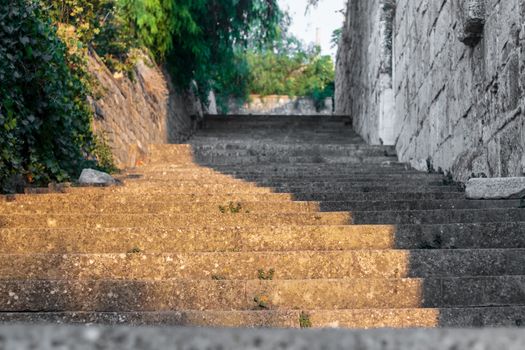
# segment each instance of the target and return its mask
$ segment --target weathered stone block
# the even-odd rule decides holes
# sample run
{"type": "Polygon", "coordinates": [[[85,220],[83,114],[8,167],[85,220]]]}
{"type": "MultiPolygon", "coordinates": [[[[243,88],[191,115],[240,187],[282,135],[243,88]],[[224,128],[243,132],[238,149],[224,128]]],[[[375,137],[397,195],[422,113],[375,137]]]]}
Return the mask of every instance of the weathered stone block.
{"type": "Polygon", "coordinates": [[[480,178],[472,179],[467,182],[466,195],[468,199],[498,199],[521,198],[525,198],[525,177],[520,177],[516,178],[480,178]]]}
{"type": "Polygon", "coordinates": [[[116,184],[116,180],[110,175],[106,173],[92,169],[84,169],[82,172],[80,177],[78,181],[81,185],[101,185],[108,186],[116,184]]]}

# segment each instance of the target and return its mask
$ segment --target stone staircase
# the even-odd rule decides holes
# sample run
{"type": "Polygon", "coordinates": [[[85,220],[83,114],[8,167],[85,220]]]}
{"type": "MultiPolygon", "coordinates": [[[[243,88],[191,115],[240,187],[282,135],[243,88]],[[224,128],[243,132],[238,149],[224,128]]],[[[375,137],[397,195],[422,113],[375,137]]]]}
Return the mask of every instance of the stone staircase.
{"type": "Polygon", "coordinates": [[[124,186],[108,188],[69,188],[60,193],[1,197],[0,209],[0,322],[100,323],[105,324],[259,327],[437,327],[522,326],[525,319],[525,212],[520,201],[466,201],[460,187],[438,174],[420,173],[397,161],[393,147],[366,145],[343,117],[208,117],[189,145],[152,145],[148,163],[121,176],[124,186]]]}

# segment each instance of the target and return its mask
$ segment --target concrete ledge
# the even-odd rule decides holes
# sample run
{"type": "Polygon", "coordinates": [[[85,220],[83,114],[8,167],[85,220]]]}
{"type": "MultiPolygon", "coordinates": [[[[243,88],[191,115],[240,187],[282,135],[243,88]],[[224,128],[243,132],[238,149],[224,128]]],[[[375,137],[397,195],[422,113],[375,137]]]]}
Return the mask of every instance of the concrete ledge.
{"type": "Polygon", "coordinates": [[[521,198],[525,197],[525,177],[517,177],[513,178],[477,178],[469,180],[466,186],[466,195],[468,199],[504,199],[521,198]]]}
{"type": "Polygon", "coordinates": [[[98,349],[138,349],[142,350],[183,349],[203,350],[208,349],[227,349],[231,350],[270,349],[296,350],[311,349],[410,350],[470,350],[520,350],[525,348],[525,332],[518,330],[491,329],[481,330],[396,330],[364,331],[322,330],[303,331],[291,330],[223,330],[180,328],[102,328],[80,327],[37,327],[12,326],[0,328],[0,350],[11,350],[38,349],[44,350],[59,349],[77,350],[98,349]]]}

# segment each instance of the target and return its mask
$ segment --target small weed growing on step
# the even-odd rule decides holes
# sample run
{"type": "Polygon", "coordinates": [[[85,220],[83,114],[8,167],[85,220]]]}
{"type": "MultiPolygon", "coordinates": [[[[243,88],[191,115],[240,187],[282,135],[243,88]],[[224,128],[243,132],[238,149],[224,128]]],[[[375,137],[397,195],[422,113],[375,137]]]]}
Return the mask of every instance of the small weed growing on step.
{"type": "Polygon", "coordinates": [[[310,315],[303,311],[300,315],[299,318],[299,322],[300,328],[310,328],[312,327],[312,323],[310,319],[310,315]]]}
{"type": "Polygon", "coordinates": [[[265,295],[262,295],[254,297],[254,302],[256,303],[256,307],[259,309],[263,310],[267,310],[270,308],[269,305],[269,297],[265,295]]]}
{"type": "Polygon", "coordinates": [[[520,203],[518,208],[523,209],[525,209],[525,197],[520,199],[520,203]]]}
{"type": "Polygon", "coordinates": [[[258,279],[261,280],[273,280],[275,274],[275,270],[273,268],[266,272],[262,269],[259,269],[258,272],[258,279]]]}
{"type": "Polygon", "coordinates": [[[224,214],[229,213],[233,214],[237,214],[241,212],[242,210],[242,204],[240,203],[235,204],[232,202],[231,202],[227,205],[229,206],[225,206],[219,205],[219,211],[224,214]]]}
{"type": "Polygon", "coordinates": [[[138,247],[133,247],[132,249],[128,251],[128,254],[139,254],[143,251],[138,247]]]}
{"type": "Polygon", "coordinates": [[[211,276],[212,280],[217,281],[221,281],[226,280],[226,277],[225,277],[221,275],[213,275],[211,276]]]}

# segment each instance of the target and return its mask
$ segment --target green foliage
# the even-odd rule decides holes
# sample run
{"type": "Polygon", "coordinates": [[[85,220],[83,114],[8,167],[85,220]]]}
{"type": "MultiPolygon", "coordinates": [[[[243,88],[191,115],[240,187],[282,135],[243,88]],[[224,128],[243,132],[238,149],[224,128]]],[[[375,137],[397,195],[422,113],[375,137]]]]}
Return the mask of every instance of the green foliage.
{"type": "Polygon", "coordinates": [[[111,147],[110,148],[109,141],[107,135],[104,134],[100,135],[94,135],[94,146],[91,153],[94,158],[98,163],[97,169],[103,171],[107,173],[116,173],[118,170],[115,163],[111,147]]]}
{"type": "Polygon", "coordinates": [[[320,110],[326,98],[333,96],[334,92],[333,82],[335,77],[334,64],[330,56],[322,56],[318,47],[304,49],[297,39],[292,38],[276,49],[268,49],[261,51],[253,50],[247,53],[247,57],[250,69],[249,88],[250,93],[262,95],[312,96],[320,110]]]}
{"type": "Polygon", "coordinates": [[[36,5],[28,0],[14,0],[0,3],[0,82],[0,161],[0,191],[14,190],[10,186],[10,180],[16,176],[23,176],[25,181],[35,184],[45,184],[51,181],[63,181],[77,175],[85,164],[93,142],[90,127],[91,113],[86,101],[87,87],[77,76],[73,75],[68,64],[75,64],[66,60],[66,47],[58,38],[55,30],[43,17],[41,12],[36,5]]]}
{"type": "Polygon", "coordinates": [[[75,38],[80,42],[94,49],[112,71],[129,71],[134,63],[132,54],[130,56],[131,49],[137,47],[137,40],[132,29],[122,16],[122,10],[117,0],[39,0],[42,7],[46,10],[46,14],[53,22],[73,29],[75,38]]]}
{"type": "Polygon", "coordinates": [[[303,311],[300,315],[299,318],[299,322],[300,328],[312,328],[312,323],[310,317],[310,315],[303,311]]]}
{"type": "MultiPolygon", "coordinates": [[[[187,9],[179,6],[178,1],[170,0],[116,0],[118,3],[119,13],[122,18],[124,18],[134,36],[140,44],[150,49],[157,59],[161,59],[172,49],[172,36],[180,17],[181,18],[187,19],[188,15],[187,9]]],[[[188,22],[191,27],[195,25],[192,23],[188,22]]]]}
{"type": "Polygon", "coordinates": [[[250,43],[265,43],[274,39],[278,33],[278,26],[281,14],[276,0],[176,0],[177,7],[175,25],[173,33],[173,48],[167,56],[167,61],[172,75],[176,80],[178,86],[185,87],[189,86],[192,79],[196,81],[200,98],[205,102],[209,92],[212,88],[218,93],[219,104],[229,95],[246,97],[247,68],[245,58],[238,54],[246,49],[250,43]]]}
{"type": "Polygon", "coordinates": [[[104,139],[93,137],[90,124],[92,114],[87,103],[87,96],[93,93],[93,82],[87,71],[87,53],[93,49],[113,71],[132,71],[135,49],[143,46],[153,54],[158,62],[166,63],[177,86],[184,90],[195,85],[199,96],[205,102],[211,89],[216,90],[219,104],[224,104],[228,96],[247,97],[249,66],[243,52],[249,47],[254,48],[274,40],[280,33],[279,24],[283,16],[275,0],[13,0],[0,3],[0,122],[0,190],[7,190],[12,178],[21,176],[25,182],[42,185],[52,181],[64,181],[76,176],[84,166],[94,167],[97,162],[104,171],[114,170],[110,149],[104,139]]]}

